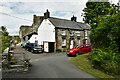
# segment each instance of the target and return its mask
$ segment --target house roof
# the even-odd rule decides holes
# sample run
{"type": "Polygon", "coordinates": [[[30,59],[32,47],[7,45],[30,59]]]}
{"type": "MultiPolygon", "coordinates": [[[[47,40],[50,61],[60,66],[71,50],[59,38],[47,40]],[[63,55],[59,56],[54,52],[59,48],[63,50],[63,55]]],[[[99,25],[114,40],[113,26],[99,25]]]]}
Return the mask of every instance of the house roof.
{"type": "Polygon", "coordinates": [[[84,23],[71,21],[71,20],[62,19],[58,18],[51,17],[47,19],[57,28],[69,29],[78,30],[90,29],[91,27],[87,25],[84,23]]]}
{"type": "Polygon", "coordinates": [[[91,29],[90,25],[80,22],[78,22],[76,23],[80,26],[82,26],[82,28],[87,30],[91,29]]]}
{"type": "Polygon", "coordinates": [[[22,37],[25,38],[27,35],[28,37],[28,41],[32,35],[35,34],[37,35],[39,33],[33,32],[29,34],[28,34],[22,37]]]}

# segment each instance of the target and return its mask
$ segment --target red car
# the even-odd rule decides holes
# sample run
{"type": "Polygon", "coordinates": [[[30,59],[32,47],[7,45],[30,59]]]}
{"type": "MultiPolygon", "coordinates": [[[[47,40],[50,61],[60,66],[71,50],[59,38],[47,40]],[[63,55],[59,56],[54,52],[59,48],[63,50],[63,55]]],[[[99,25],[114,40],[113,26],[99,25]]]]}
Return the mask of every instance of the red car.
{"type": "Polygon", "coordinates": [[[68,53],[65,53],[69,56],[75,56],[86,53],[91,52],[92,48],[91,44],[81,44],[75,48],[73,48],[66,52],[68,53]]]}

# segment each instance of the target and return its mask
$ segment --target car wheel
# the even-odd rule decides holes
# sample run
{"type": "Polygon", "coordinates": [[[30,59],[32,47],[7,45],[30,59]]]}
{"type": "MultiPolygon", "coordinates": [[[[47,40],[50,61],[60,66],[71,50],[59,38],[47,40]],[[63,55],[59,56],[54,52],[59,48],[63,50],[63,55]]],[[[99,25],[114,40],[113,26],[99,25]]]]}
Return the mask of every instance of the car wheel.
{"type": "Polygon", "coordinates": [[[79,52],[77,52],[76,51],[75,56],[78,56],[79,54],[79,52]]]}
{"type": "Polygon", "coordinates": [[[31,50],[32,53],[34,53],[34,50],[31,50]]]}
{"type": "Polygon", "coordinates": [[[69,57],[71,56],[69,54],[65,54],[69,57]]]}

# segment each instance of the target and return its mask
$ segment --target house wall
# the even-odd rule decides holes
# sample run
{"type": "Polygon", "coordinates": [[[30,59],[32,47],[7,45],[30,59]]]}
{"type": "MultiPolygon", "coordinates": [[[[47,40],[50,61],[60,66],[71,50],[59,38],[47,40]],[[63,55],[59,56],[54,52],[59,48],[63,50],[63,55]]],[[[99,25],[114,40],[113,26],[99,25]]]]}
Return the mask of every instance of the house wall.
{"type": "Polygon", "coordinates": [[[32,36],[28,41],[31,43],[35,43],[35,41],[38,41],[38,35],[33,34],[32,36]]]}
{"type": "Polygon", "coordinates": [[[40,26],[39,25],[38,32],[38,43],[39,45],[43,45],[43,41],[54,42],[55,42],[55,27],[48,19],[44,19],[40,26]]]}
{"type": "Polygon", "coordinates": [[[55,40],[56,38],[56,50],[60,50],[65,51],[68,49],[72,48],[76,46],[80,43],[83,41],[79,38],[81,37],[81,32],[82,32],[84,31],[79,31],[66,29],[56,29],[55,37],[56,35],[55,40]],[[80,39],[79,43],[78,42],[77,40],[80,39]],[[79,33],[78,34],[78,32],[79,32],[79,33]],[[78,35],[79,35],[79,36],[78,37],[78,35]]]}
{"type": "Polygon", "coordinates": [[[33,22],[32,27],[33,31],[31,32],[37,32],[38,28],[42,22],[44,18],[44,16],[39,16],[33,15],[33,22]]]}
{"type": "Polygon", "coordinates": [[[22,41],[23,36],[24,36],[31,33],[32,31],[32,27],[30,26],[29,26],[24,25],[20,26],[19,32],[19,36],[21,39],[22,41]]]}
{"type": "MultiPolygon", "coordinates": [[[[84,31],[71,30],[67,29],[56,29],[55,37],[56,47],[55,45],[56,50],[60,50],[65,51],[68,49],[74,48],[75,47],[80,44],[83,44],[85,39],[84,31]]],[[[90,43],[89,39],[88,37],[87,41],[88,45],[90,43]]],[[[88,32],[90,31],[86,30],[88,34],[90,33],[88,32]]],[[[90,35],[86,36],[89,37],[89,36],[90,35]]]]}
{"type": "Polygon", "coordinates": [[[90,31],[87,30],[83,31],[74,30],[66,29],[55,28],[55,27],[48,19],[44,19],[40,26],[39,25],[38,32],[38,43],[39,45],[43,45],[43,42],[46,41],[51,42],[55,42],[54,48],[56,52],[58,50],[65,51],[75,47],[80,44],[86,43],[88,44],[90,43],[89,36],[90,31]],[[87,36],[86,34],[87,32],[87,36]]]}

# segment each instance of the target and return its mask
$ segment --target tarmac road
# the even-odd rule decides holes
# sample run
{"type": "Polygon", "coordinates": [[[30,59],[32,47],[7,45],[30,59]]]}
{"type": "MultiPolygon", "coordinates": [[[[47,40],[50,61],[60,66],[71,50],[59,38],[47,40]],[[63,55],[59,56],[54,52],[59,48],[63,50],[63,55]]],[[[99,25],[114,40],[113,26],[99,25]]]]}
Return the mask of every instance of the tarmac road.
{"type": "MultiPolygon", "coordinates": [[[[29,58],[31,58],[31,62],[33,66],[32,66],[30,71],[27,73],[9,72],[11,73],[3,73],[2,77],[5,78],[94,78],[94,77],[90,75],[85,72],[80,70],[74,65],[70,63],[70,57],[67,57],[65,53],[53,54],[49,53],[37,54],[33,54],[29,52],[26,53],[29,54],[29,58]]],[[[21,51],[20,49],[19,51],[21,51]]]]}

